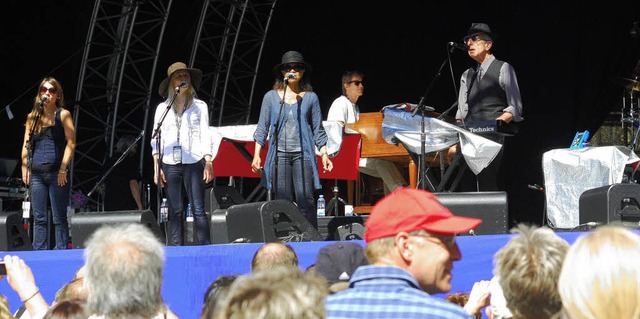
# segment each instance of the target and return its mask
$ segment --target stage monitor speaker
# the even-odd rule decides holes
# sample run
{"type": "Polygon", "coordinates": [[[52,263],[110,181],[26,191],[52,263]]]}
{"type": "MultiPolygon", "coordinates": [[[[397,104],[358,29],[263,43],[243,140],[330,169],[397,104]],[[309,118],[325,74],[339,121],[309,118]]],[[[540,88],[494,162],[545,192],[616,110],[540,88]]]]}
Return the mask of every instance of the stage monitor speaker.
{"type": "Polygon", "coordinates": [[[214,244],[228,243],[269,242],[277,241],[288,242],[319,241],[323,240],[320,234],[300,212],[295,204],[286,200],[274,200],[262,202],[234,205],[225,210],[219,209],[213,212],[210,219],[211,241],[214,244]]]}
{"type": "Polygon", "coordinates": [[[161,242],[165,242],[160,228],[156,220],[155,216],[151,210],[127,210],[123,211],[87,212],[82,212],[74,214],[70,219],[71,228],[70,235],[72,239],[73,248],[84,248],[86,240],[101,226],[105,224],[138,223],[142,224],[148,227],[161,242]]]}
{"type": "Polygon", "coordinates": [[[23,226],[21,212],[14,211],[0,212],[0,251],[32,250],[32,243],[26,231],[23,226]]]}
{"type": "Polygon", "coordinates": [[[351,226],[354,224],[358,224],[364,227],[368,215],[357,215],[353,216],[334,216],[318,217],[318,229],[323,239],[329,241],[344,240],[346,239],[341,237],[350,237],[350,239],[357,239],[353,236],[348,236],[351,234],[363,236],[363,234],[359,235],[359,226],[351,226]],[[341,232],[337,231],[341,228],[341,232]]]}
{"type": "Polygon", "coordinates": [[[449,209],[455,215],[482,219],[482,223],[469,234],[479,235],[492,234],[503,234],[508,232],[508,212],[507,193],[502,191],[489,191],[487,192],[467,192],[445,193],[435,193],[441,204],[449,209]]]}
{"type": "Polygon", "coordinates": [[[215,187],[208,188],[205,192],[205,208],[207,212],[212,212],[218,209],[225,209],[238,204],[242,204],[246,202],[240,193],[234,188],[230,186],[213,186],[215,187]]]}
{"type": "Polygon", "coordinates": [[[358,223],[352,223],[350,224],[342,225],[338,227],[334,235],[337,239],[342,241],[347,240],[363,240],[364,238],[365,228],[362,224],[358,223]]]}
{"type": "Polygon", "coordinates": [[[586,224],[590,222],[596,222],[600,224],[618,223],[628,227],[640,227],[640,184],[632,183],[619,183],[591,189],[583,192],[579,199],[579,225],[586,224]]]}

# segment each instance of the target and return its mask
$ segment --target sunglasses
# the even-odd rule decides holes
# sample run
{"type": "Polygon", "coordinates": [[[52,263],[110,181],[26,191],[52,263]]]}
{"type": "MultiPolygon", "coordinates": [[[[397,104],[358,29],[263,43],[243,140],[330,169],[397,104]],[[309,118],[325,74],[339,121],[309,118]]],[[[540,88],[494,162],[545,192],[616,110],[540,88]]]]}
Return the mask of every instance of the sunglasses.
{"type": "Polygon", "coordinates": [[[48,88],[43,86],[43,87],[40,88],[40,94],[44,94],[48,92],[47,91],[51,93],[52,94],[56,94],[58,90],[57,89],[56,87],[52,87],[48,88]]]}
{"type": "Polygon", "coordinates": [[[359,86],[364,83],[362,82],[364,81],[359,80],[356,80],[347,82],[349,84],[353,83],[355,86],[359,86]]]}
{"type": "Polygon", "coordinates": [[[304,65],[300,64],[288,64],[290,65],[286,65],[281,68],[282,71],[287,71],[292,70],[296,72],[303,70],[305,70],[304,65]]]}
{"type": "Polygon", "coordinates": [[[456,237],[455,235],[449,236],[428,236],[420,234],[411,234],[411,236],[419,237],[427,239],[430,238],[434,238],[439,240],[442,244],[449,249],[452,249],[456,244],[456,237]]]}

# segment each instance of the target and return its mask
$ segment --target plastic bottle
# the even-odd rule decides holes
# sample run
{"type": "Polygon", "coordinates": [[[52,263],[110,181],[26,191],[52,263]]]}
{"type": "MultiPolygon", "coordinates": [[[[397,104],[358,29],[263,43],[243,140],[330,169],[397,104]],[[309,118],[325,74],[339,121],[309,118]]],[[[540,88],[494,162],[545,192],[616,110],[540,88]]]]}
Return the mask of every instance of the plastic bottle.
{"type": "Polygon", "coordinates": [[[323,195],[321,194],[318,199],[317,202],[317,216],[320,217],[325,217],[325,212],[326,202],[323,195]]]}
{"type": "Polygon", "coordinates": [[[186,213],[186,242],[189,243],[194,243],[194,215],[192,209],[191,203],[190,202],[187,206],[186,213]]]}
{"type": "Polygon", "coordinates": [[[168,220],[168,209],[169,211],[167,200],[166,198],[163,198],[162,201],[160,208],[160,222],[163,223],[167,222],[168,220]]]}

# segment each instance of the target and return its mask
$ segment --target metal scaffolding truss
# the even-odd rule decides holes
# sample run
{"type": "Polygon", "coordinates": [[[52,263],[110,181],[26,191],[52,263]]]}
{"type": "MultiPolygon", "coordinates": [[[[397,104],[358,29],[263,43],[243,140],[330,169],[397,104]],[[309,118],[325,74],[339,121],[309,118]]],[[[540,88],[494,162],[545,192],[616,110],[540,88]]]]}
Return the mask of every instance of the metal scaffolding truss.
{"type": "MultiPolygon", "coordinates": [[[[74,107],[74,116],[77,145],[70,171],[72,189],[79,189],[85,194],[92,190],[102,176],[103,165],[113,153],[115,143],[122,134],[141,135],[139,150],[145,150],[145,136],[150,136],[154,132],[143,132],[144,128],[150,127],[150,102],[154,89],[153,85],[159,53],[173,0],[95,0],[80,69],[74,107]]],[[[203,70],[203,79],[199,92],[200,98],[209,104],[210,125],[248,124],[260,59],[276,0],[241,1],[227,0],[204,0],[194,39],[189,65],[203,70]]],[[[138,152],[140,172],[144,172],[145,152],[138,152]]]]}
{"type": "Polygon", "coordinates": [[[200,91],[201,99],[207,102],[209,106],[210,124],[215,126],[248,124],[254,93],[258,69],[268,29],[277,0],[260,0],[256,1],[242,0],[225,0],[221,1],[205,0],[203,5],[190,59],[190,65],[203,70],[203,80],[200,91]]]}
{"type": "MultiPolygon", "coordinates": [[[[153,0],[149,1],[127,0],[113,1],[95,0],[79,75],[74,112],[77,145],[71,168],[71,188],[80,188],[86,193],[99,181],[105,160],[113,154],[115,140],[124,134],[141,135],[140,144],[144,143],[146,133],[142,131],[147,125],[150,101],[158,56],[171,6],[173,0],[153,0]]],[[[141,151],[139,155],[139,167],[142,172],[145,152],[141,151]]]]}

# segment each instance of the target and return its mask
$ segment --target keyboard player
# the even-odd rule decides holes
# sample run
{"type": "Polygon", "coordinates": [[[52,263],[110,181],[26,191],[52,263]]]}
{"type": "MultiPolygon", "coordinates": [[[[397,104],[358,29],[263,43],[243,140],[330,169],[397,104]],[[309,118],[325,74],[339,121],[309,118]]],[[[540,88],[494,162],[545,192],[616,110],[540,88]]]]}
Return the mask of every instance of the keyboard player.
{"type": "MultiPolygon", "coordinates": [[[[518,83],[514,69],[509,63],[496,59],[492,52],[494,41],[494,36],[488,25],[484,23],[473,23],[464,39],[468,55],[477,63],[475,67],[467,69],[461,76],[458,100],[458,110],[456,114],[456,122],[465,127],[469,127],[480,121],[493,121],[509,123],[522,121],[522,103],[518,83]]],[[[474,132],[501,144],[504,146],[491,164],[476,176],[468,170],[461,186],[461,191],[489,191],[502,190],[499,181],[499,169],[505,146],[505,135],[495,130],[491,132],[474,132]]],[[[457,146],[453,146],[449,153],[450,158],[457,152],[457,146]]]]}
{"type": "MultiPolygon", "coordinates": [[[[328,112],[328,121],[339,121],[345,123],[354,123],[358,120],[359,110],[356,104],[359,97],[363,95],[364,91],[363,74],[357,71],[346,71],[341,78],[342,90],[342,95],[334,100],[328,112]]],[[[404,186],[408,185],[399,169],[394,162],[382,159],[374,158],[361,158],[360,163],[360,172],[372,176],[377,177],[382,179],[384,184],[384,193],[387,194],[400,186],[404,186]]]]}

